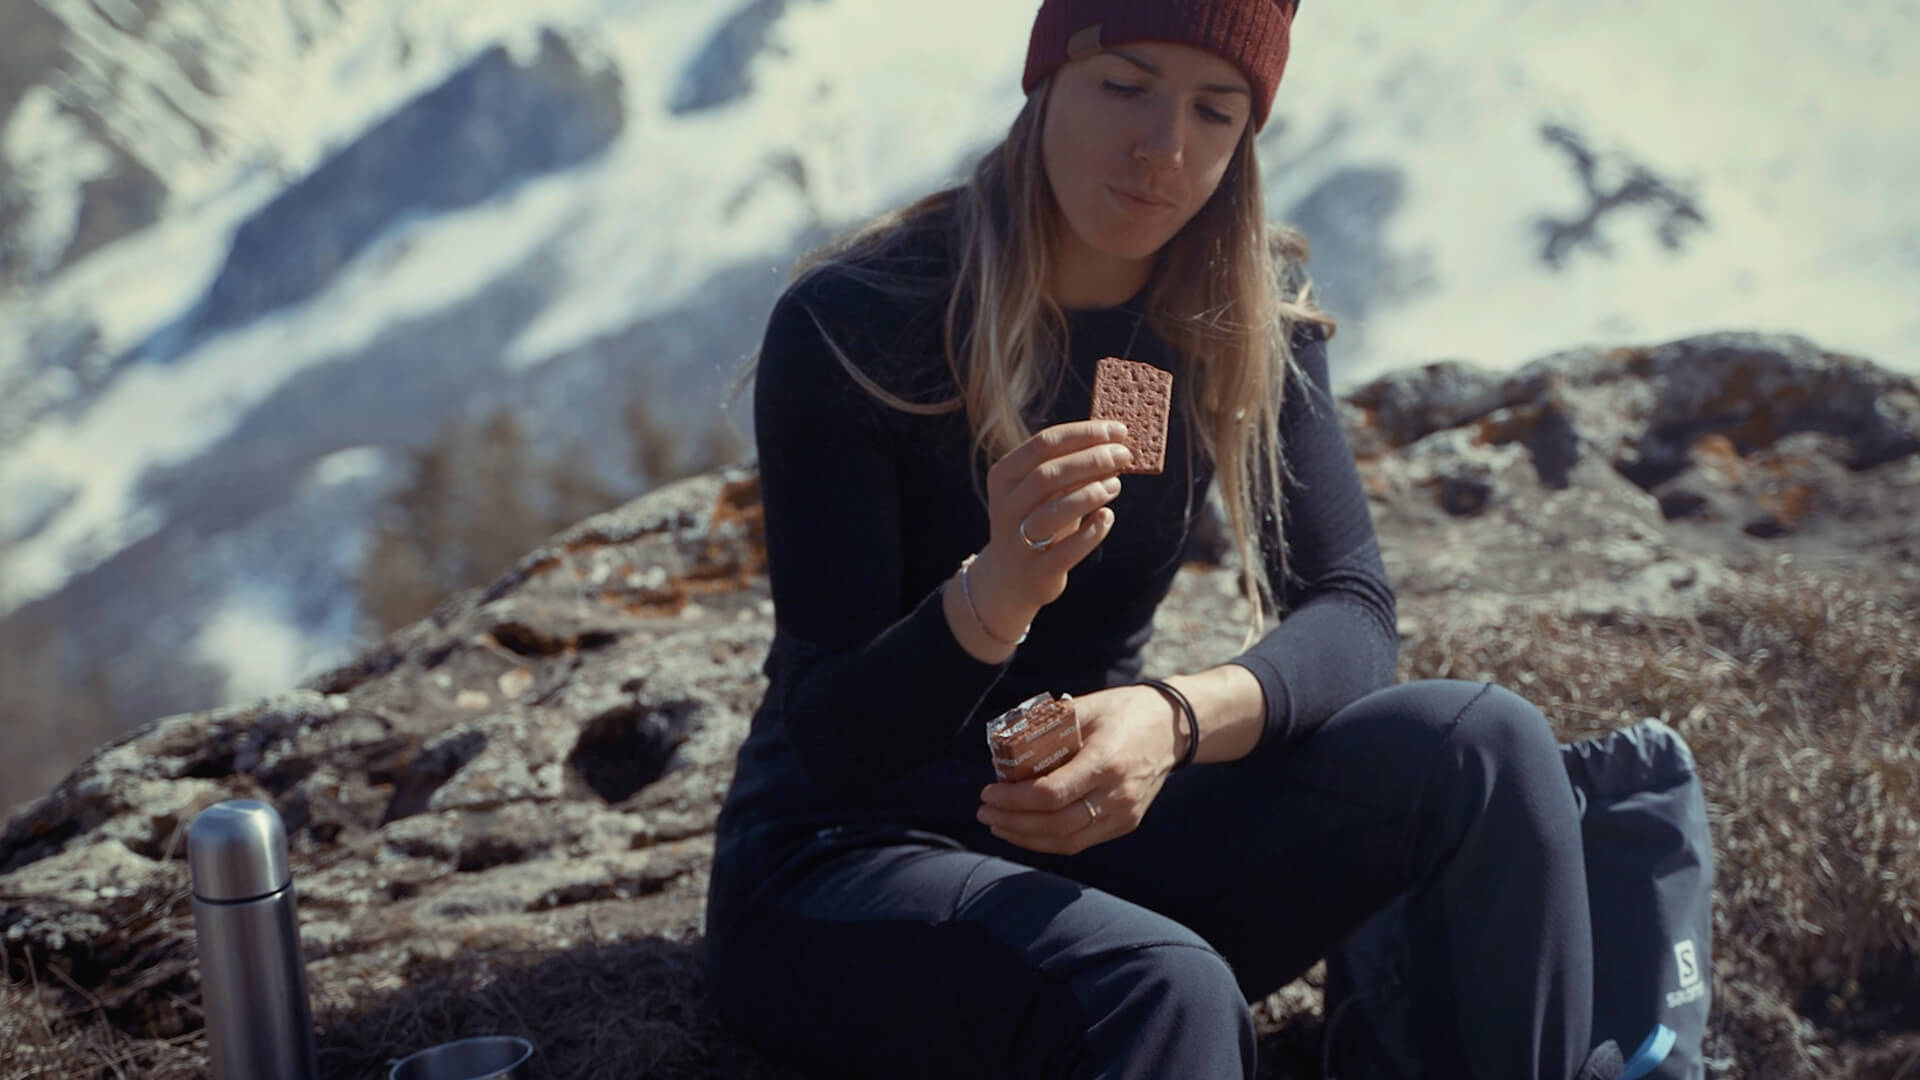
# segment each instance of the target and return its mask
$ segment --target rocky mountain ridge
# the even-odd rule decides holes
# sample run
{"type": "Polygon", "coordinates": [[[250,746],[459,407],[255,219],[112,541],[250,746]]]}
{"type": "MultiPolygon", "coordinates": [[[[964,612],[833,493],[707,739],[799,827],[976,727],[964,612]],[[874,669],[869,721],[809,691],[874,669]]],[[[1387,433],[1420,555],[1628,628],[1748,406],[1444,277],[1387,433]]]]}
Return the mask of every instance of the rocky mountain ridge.
{"type": "MultiPolygon", "coordinates": [[[[463,957],[579,958],[607,942],[651,942],[649,957],[682,957],[698,936],[714,818],[764,679],[757,670],[772,633],[755,473],[729,469],[664,488],[558,535],[490,586],[455,598],[346,666],[255,705],[159,719],[98,752],[0,834],[0,953],[21,1005],[90,1017],[158,1075],[193,1075],[204,1066],[182,829],[201,808],[229,797],[265,798],[279,808],[291,832],[308,969],[335,1074],[362,1075],[386,1050],[363,1027],[369,1003],[405,1001],[423,962],[489,981],[463,957]]],[[[1722,842],[1713,1053],[1732,1077],[1885,1076],[1920,1045],[1920,1020],[1893,1010],[1874,1039],[1859,1039],[1805,995],[1851,965],[1863,1009],[1920,988],[1920,942],[1910,932],[1919,873],[1909,860],[1886,870],[1888,899],[1858,887],[1885,938],[1848,943],[1803,915],[1773,940],[1751,928],[1784,902],[1742,875],[1778,844],[1746,827],[1762,788],[1725,758],[1748,717],[1716,716],[1703,697],[1711,675],[1622,697],[1597,689],[1610,674],[1583,671],[1561,690],[1544,657],[1550,640],[1590,640],[1601,669],[1601,650],[1728,620],[1725,596],[1830,589],[1828,576],[1865,570],[1884,602],[1861,601],[1859,626],[1808,628],[1888,641],[1895,673],[1860,730],[1906,732],[1872,745],[1884,762],[1907,762],[1920,701],[1920,638],[1920,384],[1800,339],[1726,334],[1640,349],[1571,350],[1504,375],[1441,363],[1375,380],[1339,400],[1400,600],[1404,674],[1475,673],[1479,648],[1541,649],[1540,666],[1513,669],[1564,735],[1621,725],[1656,707],[1697,745],[1722,842]]],[[[1244,622],[1229,555],[1204,530],[1157,619],[1149,672],[1198,670],[1230,656],[1244,622]]],[[[691,1008],[646,1021],[675,1032],[656,1075],[750,1075],[765,1065],[736,1050],[691,1008]]],[[[1313,1025],[1317,991],[1307,982],[1265,1004],[1278,1075],[1292,1075],[1285,1040],[1313,1025]]],[[[545,1050],[554,1076],[592,1075],[593,1064],[555,1032],[545,1050]]],[[[1920,832],[1912,785],[1878,812],[1920,832]]],[[[28,1042],[0,1076],[31,1076],[42,1043],[28,1042]]],[[[1880,856],[1878,847],[1847,856],[1864,867],[1880,856]]]]}

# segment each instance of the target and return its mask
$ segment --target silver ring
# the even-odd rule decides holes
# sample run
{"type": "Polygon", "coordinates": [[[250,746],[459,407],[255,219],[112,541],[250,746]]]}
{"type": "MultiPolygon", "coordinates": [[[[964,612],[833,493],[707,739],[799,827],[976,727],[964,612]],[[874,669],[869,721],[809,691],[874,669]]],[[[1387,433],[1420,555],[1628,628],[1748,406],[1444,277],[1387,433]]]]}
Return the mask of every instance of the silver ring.
{"type": "Polygon", "coordinates": [[[1027,534],[1027,519],[1023,518],[1019,525],[1018,531],[1021,538],[1028,548],[1036,552],[1045,552],[1056,540],[1051,537],[1042,541],[1036,542],[1027,534]]]}
{"type": "Polygon", "coordinates": [[[1090,801],[1090,797],[1083,797],[1081,801],[1083,805],[1088,810],[1090,817],[1089,825],[1098,820],[1099,812],[1092,802],[1090,801]]]}

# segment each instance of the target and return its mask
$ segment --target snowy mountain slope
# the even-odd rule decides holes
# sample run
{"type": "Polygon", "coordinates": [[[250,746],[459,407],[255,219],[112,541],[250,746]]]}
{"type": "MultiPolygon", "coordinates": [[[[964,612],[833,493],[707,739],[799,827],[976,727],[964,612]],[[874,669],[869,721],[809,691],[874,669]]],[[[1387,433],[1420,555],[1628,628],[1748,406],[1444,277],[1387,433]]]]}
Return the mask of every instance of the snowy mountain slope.
{"type": "MultiPolygon", "coordinates": [[[[117,359],[192,306],[223,259],[232,232],[265,201],[306,176],[401,105],[441,83],[492,45],[505,45],[521,58],[537,53],[542,28],[595,19],[599,2],[548,3],[535,12],[507,0],[461,4],[440,0],[391,5],[365,0],[156,0],[92,4],[84,0],[11,0],[31,27],[57,21],[54,46],[43,31],[0,40],[6,71],[42,72],[10,98],[8,81],[0,81],[0,446],[15,441],[24,422],[93,390],[111,377],[117,359]],[[150,228],[117,202],[113,191],[92,195],[104,175],[115,185],[141,188],[128,199],[164,208],[150,228]],[[129,227],[87,239],[78,235],[97,217],[129,227]],[[115,241],[73,262],[101,239],[115,241]]],[[[624,4],[637,18],[671,0],[624,4]]],[[[584,45],[588,66],[609,66],[584,45]]]]}
{"type": "MultiPolygon", "coordinates": [[[[1290,70],[1282,98],[1318,162],[1291,168],[1287,148],[1304,144],[1281,137],[1275,194],[1281,206],[1346,161],[1394,163],[1405,176],[1405,196],[1384,232],[1384,245],[1434,283],[1367,322],[1361,367],[1371,371],[1440,355],[1463,355],[1503,368],[1564,343],[1661,338],[1715,326],[1791,330],[1906,370],[1920,369],[1920,198],[1920,131],[1906,115],[1920,94],[1920,72],[1900,57],[1920,40],[1920,4],[1867,3],[1810,18],[1799,5],[1714,3],[1692,5],[1483,3],[1415,16],[1413,5],[1303,13],[1302,34],[1317,33],[1290,70]],[[1611,255],[1581,253],[1559,272],[1543,272],[1536,218],[1577,218],[1590,203],[1567,153],[1543,134],[1555,122],[1690,192],[1707,222],[1675,251],[1660,245],[1646,213],[1630,206],[1602,219],[1611,255]],[[1313,136],[1339,126],[1323,148],[1313,136]]],[[[1628,170],[1622,161],[1603,161],[1598,179],[1603,192],[1618,186],[1628,170]]]]}
{"type": "MultiPolygon", "coordinates": [[[[222,184],[227,171],[240,160],[296,172],[310,166],[315,152],[367,118],[348,101],[297,124],[287,107],[301,98],[302,82],[331,58],[344,64],[358,48],[392,48],[393,36],[374,32],[368,21],[383,5],[332,5],[301,0],[250,4],[173,0],[139,5],[123,0],[96,4],[81,0],[43,0],[15,5],[23,38],[5,45],[7,59],[46,76],[18,89],[0,110],[9,120],[0,166],[21,219],[7,230],[5,277],[30,283],[118,234],[87,235],[88,210],[114,200],[84,192],[85,185],[115,173],[132,173],[139,198],[156,205],[194,202],[222,184]]],[[[143,213],[125,224],[143,226],[152,219],[143,213]]]]}
{"type": "MultiPolygon", "coordinates": [[[[216,665],[148,698],[151,708],[196,708],[205,694],[279,686],[338,656],[354,622],[349,580],[393,450],[423,441],[447,418],[513,400],[545,445],[585,432],[607,477],[623,477],[615,401],[649,377],[701,416],[747,349],[793,255],[828,230],[957,177],[1014,115],[1031,0],[984,0],[963,11],[861,0],[716,5],[688,0],[224,4],[170,0],[143,24],[114,5],[58,4],[103,128],[168,190],[158,221],[65,265],[53,242],[31,250],[47,276],[0,293],[0,541],[0,613],[34,600],[57,608],[76,645],[165,683],[181,652],[216,665]],[[522,179],[465,208],[424,208],[397,220],[294,303],[192,341],[168,334],[203,302],[249,222],[497,41],[527,61],[547,27],[620,79],[625,125],[606,150],[571,167],[522,179]],[[108,617],[128,603],[170,616],[163,628],[108,617]],[[155,95],[189,103],[156,120],[155,95]]],[[[1706,0],[1686,7],[1472,0],[1454,5],[1308,5],[1262,154],[1271,215],[1297,221],[1314,242],[1322,298],[1343,320],[1336,376],[1347,384],[1389,367],[1454,355],[1505,368],[1574,343],[1648,341],[1726,327],[1793,331],[1905,370],[1920,370],[1920,202],[1912,196],[1920,133],[1902,114],[1920,86],[1901,58],[1920,45],[1920,3],[1877,0],[1810,18],[1803,5],[1706,0]]],[[[73,160],[71,131],[17,107],[3,134],[13,177],[32,175],[43,209],[82,179],[16,164],[73,160]]]]}

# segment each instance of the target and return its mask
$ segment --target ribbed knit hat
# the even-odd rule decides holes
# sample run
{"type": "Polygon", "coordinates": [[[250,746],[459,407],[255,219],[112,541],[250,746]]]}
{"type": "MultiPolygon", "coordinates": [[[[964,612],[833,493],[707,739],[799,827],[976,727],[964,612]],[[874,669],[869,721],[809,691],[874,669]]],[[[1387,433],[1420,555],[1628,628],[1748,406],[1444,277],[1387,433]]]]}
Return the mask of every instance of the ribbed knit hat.
{"type": "Polygon", "coordinates": [[[1189,45],[1216,54],[1237,66],[1253,89],[1253,113],[1256,131],[1265,125],[1287,60],[1290,28],[1299,0],[1044,0],[1033,24],[1022,86],[1027,94],[1068,59],[1080,59],[1119,44],[1142,41],[1162,41],[1189,45]]]}

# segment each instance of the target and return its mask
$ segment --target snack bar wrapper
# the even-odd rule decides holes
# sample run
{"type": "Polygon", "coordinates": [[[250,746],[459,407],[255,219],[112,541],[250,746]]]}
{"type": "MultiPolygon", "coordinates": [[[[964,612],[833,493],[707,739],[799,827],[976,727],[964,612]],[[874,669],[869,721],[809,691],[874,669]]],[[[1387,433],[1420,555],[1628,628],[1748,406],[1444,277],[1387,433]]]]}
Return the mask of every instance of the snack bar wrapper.
{"type": "Polygon", "coordinates": [[[1021,781],[1045,774],[1071,758],[1081,748],[1081,738],[1072,697],[1043,692],[1020,703],[988,722],[986,736],[997,776],[1004,781],[1021,781]]]}

